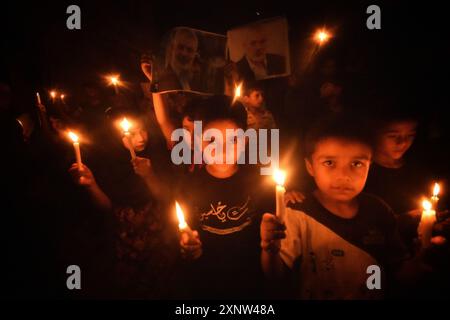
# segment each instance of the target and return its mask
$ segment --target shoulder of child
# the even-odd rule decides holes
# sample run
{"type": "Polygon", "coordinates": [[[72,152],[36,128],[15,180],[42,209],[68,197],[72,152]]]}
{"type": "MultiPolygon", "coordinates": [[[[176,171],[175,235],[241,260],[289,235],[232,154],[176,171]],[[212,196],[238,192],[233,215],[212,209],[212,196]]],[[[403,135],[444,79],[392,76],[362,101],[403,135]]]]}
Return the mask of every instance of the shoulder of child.
{"type": "Polygon", "coordinates": [[[365,209],[369,211],[375,215],[376,215],[377,219],[395,220],[395,214],[391,207],[381,198],[378,196],[370,193],[362,192],[359,198],[360,206],[365,209]]]}

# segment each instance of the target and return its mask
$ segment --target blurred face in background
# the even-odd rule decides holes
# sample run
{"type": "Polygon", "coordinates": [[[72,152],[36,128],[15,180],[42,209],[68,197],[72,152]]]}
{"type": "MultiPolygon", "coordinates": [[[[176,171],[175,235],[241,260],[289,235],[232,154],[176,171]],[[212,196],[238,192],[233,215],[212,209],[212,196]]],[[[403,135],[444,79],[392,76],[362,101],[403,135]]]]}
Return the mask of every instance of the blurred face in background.
{"type": "MultiPolygon", "coordinates": [[[[133,126],[129,129],[130,134],[131,146],[136,152],[140,152],[144,150],[147,146],[148,142],[148,133],[143,124],[139,121],[134,120],[133,122],[133,126]]],[[[128,144],[127,140],[124,136],[123,140],[123,144],[127,149],[128,144]]]]}
{"type": "Polygon", "coordinates": [[[376,152],[377,154],[377,158],[381,157],[385,159],[393,161],[400,160],[411,146],[416,136],[417,124],[416,120],[406,120],[402,121],[398,121],[387,124],[378,135],[376,152]]]}
{"type": "Polygon", "coordinates": [[[242,101],[246,107],[257,108],[263,106],[264,102],[264,96],[262,91],[260,90],[252,90],[248,95],[244,95],[242,101]]]}

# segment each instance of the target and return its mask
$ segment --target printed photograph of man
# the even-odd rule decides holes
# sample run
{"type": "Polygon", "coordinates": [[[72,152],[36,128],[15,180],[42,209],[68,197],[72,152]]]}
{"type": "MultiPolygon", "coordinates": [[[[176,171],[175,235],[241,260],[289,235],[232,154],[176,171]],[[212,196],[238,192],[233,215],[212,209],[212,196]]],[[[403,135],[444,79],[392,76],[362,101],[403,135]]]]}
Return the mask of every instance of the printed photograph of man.
{"type": "Polygon", "coordinates": [[[236,62],[237,68],[240,78],[247,82],[275,77],[285,75],[289,72],[288,58],[287,29],[279,18],[278,20],[254,24],[246,27],[233,30],[229,32],[229,41],[230,53],[232,60],[236,62]],[[286,41],[282,41],[285,37],[286,41]]]}

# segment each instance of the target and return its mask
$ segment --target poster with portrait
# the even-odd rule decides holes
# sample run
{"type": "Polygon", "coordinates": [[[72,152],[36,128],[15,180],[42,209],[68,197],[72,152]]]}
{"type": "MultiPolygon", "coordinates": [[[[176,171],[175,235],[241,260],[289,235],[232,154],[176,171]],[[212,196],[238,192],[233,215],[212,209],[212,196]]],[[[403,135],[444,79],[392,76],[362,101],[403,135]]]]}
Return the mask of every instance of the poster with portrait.
{"type": "Polygon", "coordinates": [[[226,64],[225,56],[226,54],[226,36],[185,27],[176,27],[169,32],[163,42],[163,50],[157,61],[154,77],[154,81],[157,85],[156,89],[158,92],[177,91],[182,90],[203,93],[220,94],[224,92],[224,71],[226,64]]]}
{"type": "Polygon", "coordinates": [[[245,81],[251,82],[257,80],[261,80],[289,75],[291,70],[290,65],[289,45],[288,36],[288,23],[286,18],[278,17],[256,22],[229,30],[227,34],[229,58],[236,64],[238,75],[245,81]]]}

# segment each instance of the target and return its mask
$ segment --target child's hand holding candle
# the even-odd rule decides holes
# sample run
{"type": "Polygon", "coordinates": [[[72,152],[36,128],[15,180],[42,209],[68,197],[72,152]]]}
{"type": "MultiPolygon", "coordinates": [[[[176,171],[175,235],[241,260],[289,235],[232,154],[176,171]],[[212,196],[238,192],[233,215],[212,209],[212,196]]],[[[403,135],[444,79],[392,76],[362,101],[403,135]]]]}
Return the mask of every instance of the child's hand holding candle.
{"type": "Polygon", "coordinates": [[[196,259],[200,257],[202,253],[202,244],[199,238],[198,232],[192,230],[186,222],[184,216],[183,212],[177,201],[176,201],[176,212],[179,223],[179,230],[181,234],[180,243],[182,256],[187,259],[196,259]]]}
{"type": "Polygon", "coordinates": [[[79,139],[77,135],[71,131],[68,133],[69,138],[72,140],[76,158],[78,169],[81,170],[82,166],[81,155],[80,150],[79,139]]]}
{"type": "Polygon", "coordinates": [[[269,213],[263,215],[262,221],[260,226],[261,244],[261,248],[267,252],[276,253],[278,252],[281,246],[280,240],[286,237],[285,229],[286,230],[285,225],[281,222],[279,218],[269,213]]]}

